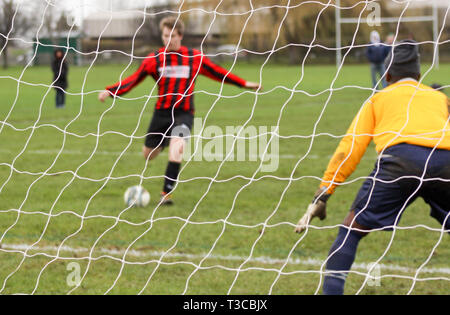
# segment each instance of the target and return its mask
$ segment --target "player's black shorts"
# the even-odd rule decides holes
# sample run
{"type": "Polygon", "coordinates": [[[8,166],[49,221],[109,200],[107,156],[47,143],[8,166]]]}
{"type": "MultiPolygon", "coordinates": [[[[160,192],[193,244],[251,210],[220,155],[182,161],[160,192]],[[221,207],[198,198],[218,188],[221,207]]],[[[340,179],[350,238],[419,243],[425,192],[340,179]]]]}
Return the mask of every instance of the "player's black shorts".
{"type": "Polygon", "coordinates": [[[450,230],[450,150],[442,150],[402,143],[386,149],[375,164],[375,168],[363,184],[355,199],[351,209],[355,211],[356,222],[368,228],[375,229],[382,228],[386,230],[390,230],[397,225],[406,207],[420,196],[431,208],[430,213],[446,230],[450,230]]]}
{"type": "Polygon", "coordinates": [[[154,148],[159,147],[163,148],[169,145],[170,139],[175,136],[179,136],[183,137],[188,136],[192,128],[194,116],[192,112],[188,112],[181,110],[155,110],[150,124],[147,133],[145,141],[145,146],[149,148],[154,148]]]}

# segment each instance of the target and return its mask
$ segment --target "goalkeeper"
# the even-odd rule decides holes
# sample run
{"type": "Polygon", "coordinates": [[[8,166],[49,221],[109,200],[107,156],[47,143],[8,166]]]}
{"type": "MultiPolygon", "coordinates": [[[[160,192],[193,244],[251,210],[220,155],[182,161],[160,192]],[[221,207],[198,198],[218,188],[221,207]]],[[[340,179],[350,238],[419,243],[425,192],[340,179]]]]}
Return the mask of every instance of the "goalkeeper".
{"type": "Polygon", "coordinates": [[[314,200],[298,223],[295,231],[299,233],[305,230],[311,219],[318,217],[323,220],[326,215],[326,203],[338,184],[344,182],[355,169],[373,137],[379,156],[374,169],[361,187],[329,253],[323,287],[323,294],[343,294],[346,277],[353,263],[359,241],[373,229],[392,230],[398,223],[404,209],[416,199],[421,196],[431,207],[430,215],[439,221],[445,231],[450,232],[450,142],[449,101],[446,95],[418,82],[420,75],[419,53],[417,43],[413,41],[401,41],[386,59],[388,87],[373,96],[359,111],[330,161],[314,200]]]}
{"type": "Polygon", "coordinates": [[[99,94],[99,100],[103,102],[109,96],[115,97],[128,92],[141,82],[146,76],[151,75],[158,85],[158,97],[152,119],[148,129],[143,152],[145,159],[153,159],[162,151],[164,147],[169,146],[169,161],[166,171],[163,189],[161,196],[161,204],[173,204],[170,194],[178,177],[185,143],[183,137],[192,129],[194,114],[194,86],[197,75],[201,74],[218,81],[236,85],[236,86],[255,90],[260,88],[260,84],[247,81],[231,73],[212,62],[198,50],[185,47],[181,45],[184,32],[184,26],[182,22],[174,17],[166,17],[161,21],[160,26],[164,46],[157,51],[148,55],[134,74],[113,85],[109,86],[99,94]]]}

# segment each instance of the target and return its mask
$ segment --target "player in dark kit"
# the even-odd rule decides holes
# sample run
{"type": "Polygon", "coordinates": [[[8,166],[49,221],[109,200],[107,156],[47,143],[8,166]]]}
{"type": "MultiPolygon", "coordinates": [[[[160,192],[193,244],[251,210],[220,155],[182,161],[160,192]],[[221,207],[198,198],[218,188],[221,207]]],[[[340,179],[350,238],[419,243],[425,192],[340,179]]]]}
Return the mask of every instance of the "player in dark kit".
{"type": "Polygon", "coordinates": [[[185,143],[182,135],[173,135],[172,130],[185,128],[192,129],[194,114],[194,87],[197,76],[201,74],[218,81],[236,85],[240,87],[257,90],[261,86],[257,83],[249,82],[231,73],[227,70],[215,64],[198,50],[181,46],[184,30],[183,22],[173,17],[167,17],[161,21],[160,27],[164,46],[156,52],[149,54],[135,73],[121,81],[108,87],[99,94],[99,100],[103,102],[109,96],[115,97],[123,94],[131,90],[149,75],[157,82],[159,96],[147,134],[143,151],[145,159],[153,159],[161,152],[164,147],[169,146],[169,158],[161,199],[161,204],[172,204],[170,193],[178,177],[185,143]]]}
{"type": "Polygon", "coordinates": [[[65,108],[65,91],[68,86],[68,78],[67,80],[68,75],[69,67],[67,63],[64,59],[65,59],[64,53],[61,49],[57,49],[54,53],[54,58],[51,65],[52,70],[53,74],[53,86],[55,87],[56,95],[56,108],[65,108]]]}

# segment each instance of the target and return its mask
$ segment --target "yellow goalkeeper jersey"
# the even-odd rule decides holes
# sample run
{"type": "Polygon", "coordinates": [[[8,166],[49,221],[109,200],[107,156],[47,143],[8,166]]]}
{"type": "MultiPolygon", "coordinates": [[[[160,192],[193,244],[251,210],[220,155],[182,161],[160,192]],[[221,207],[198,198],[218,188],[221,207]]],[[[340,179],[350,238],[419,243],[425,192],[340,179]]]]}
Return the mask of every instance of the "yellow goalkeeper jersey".
{"type": "Polygon", "coordinates": [[[342,183],[351,175],[364,154],[369,143],[373,138],[378,154],[386,148],[401,143],[406,143],[421,146],[450,150],[449,100],[445,94],[435,90],[412,79],[404,79],[387,87],[369,99],[355,117],[345,136],[341,141],[329,163],[320,186],[328,188],[328,193],[333,193],[337,183],[342,183]]]}

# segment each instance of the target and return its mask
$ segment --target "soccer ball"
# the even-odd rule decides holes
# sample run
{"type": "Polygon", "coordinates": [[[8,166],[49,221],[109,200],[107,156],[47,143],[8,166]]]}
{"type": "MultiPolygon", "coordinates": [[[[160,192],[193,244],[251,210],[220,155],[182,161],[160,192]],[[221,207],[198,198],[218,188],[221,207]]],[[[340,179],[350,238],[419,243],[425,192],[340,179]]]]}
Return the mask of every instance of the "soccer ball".
{"type": "Polygon", "coordinates": [[[130,187],[125,191],[124,198],[125,203],[127,207],[133,206],[140,207],[144,207],[148,205],[150,200],[150,195],[148,191],[142,186],[138,185],[130,187]]]}

